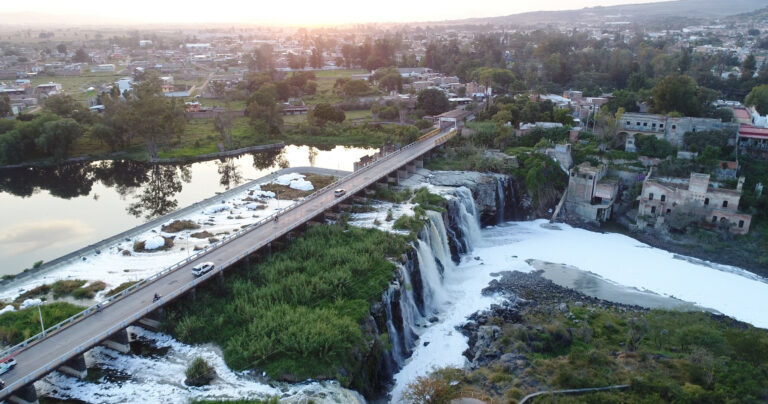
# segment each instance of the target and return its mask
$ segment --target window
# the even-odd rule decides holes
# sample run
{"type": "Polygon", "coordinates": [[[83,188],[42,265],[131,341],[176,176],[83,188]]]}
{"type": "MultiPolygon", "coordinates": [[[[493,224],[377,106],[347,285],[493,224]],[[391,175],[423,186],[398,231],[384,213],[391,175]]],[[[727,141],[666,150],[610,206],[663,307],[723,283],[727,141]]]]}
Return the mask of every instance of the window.
{"type": "Polygon", "coordinates": [[[642,124],[639,122],[636,123],[638,127],[639,126],[642,124]]]}
{"type": "Polygon", "coordinates": [[[705,206],[709,205],[709,198],[705,198],[704,200],[704,204],[705,206]]]}
{"type": "Polygon", "coordinates": [[[591,175],[589,175],[589,179],[592,180],[593,178],[593,176],[591,175]]]}
{"type": "Polygon", "coordinates": [[[726,208],[728,205],[728,201],[726,200],[727,201],[723,201],[722,206],[724,208],[726,208]]]}
{"type": "Polygon", "coordinates": [[[712,219],[712,223],[716,223],[717,221],[717,216],[713,216],[712,219]]]}
{"type": "Polygon", "coordinates": [[[661,195],[660,198],[660,199],[663,203],[666,199],[665,195],[661,195]]]}
{"type": "Polygon", "coordinates": [[[645,127],[649,126],[648,125],[647,122],[643,123],[644,128],[645,127]]]}
{"type": "Polygon", "coordinates": [[[666,209],[666,214],[670,214],[671,213],[671,209],[666,209]]]}
{"type": "Polygon", "coordinates": [[[742,220],[740,220],[738,224],[739,229],[740,228],[743,228],[744,226],[744,221],[742,220]]]}
{"type": "Polygon", "coordinates": [[[631,125],[631,123],[632,122],[628,121],[627,120],[626,125],[631,125]]]}
{"type": "Polygon", "coordinates": [[[659,128],[663,128],[664,126],[664,124],[659,124],[659,128]]]}
{"type": "Polygon", "coordinates": [[[651,213],[654,214],[655,214],[656,210],[656,207],[654,206],[652,207],[651,208],[651,213]]]}
{"type": "Polygon", "coordinates": [[[572,177],[576,177],[576,173],[574,172],[572,172],[571,175],[572,177]]]}
{"type": "Polygon", "coordinates": [[[652,127],[654,128],[658,125],[656,123],[652,123],[652,127]]]}
{"type": "Polygon", "coordinates": [[[650,201],[654,199],[654,195],[653,193],[649,193],[648,198],[649,202],[650,201]]]}
{"type": "Polygon", "coordinates": [[[672,126],[672,130],[675,130],[676,129],[676,125],[673,124],[672,126]]]}

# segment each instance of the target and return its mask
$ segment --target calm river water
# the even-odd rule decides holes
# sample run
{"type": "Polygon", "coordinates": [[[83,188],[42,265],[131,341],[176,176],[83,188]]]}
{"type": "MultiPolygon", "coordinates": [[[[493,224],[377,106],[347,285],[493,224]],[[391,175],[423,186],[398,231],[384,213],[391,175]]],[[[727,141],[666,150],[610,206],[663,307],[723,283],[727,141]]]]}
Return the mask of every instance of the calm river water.
{"type": "Polygon", "coordinates": [[[247,154],[222,160],[215,160],[179,165],[155,165],[126,161],[107,161],[73,164],[55,168],[35,168],[0,170],[0,275],[17,273],[41,260],[47,261],[136,226],[156,217],[186,206],[251,180],[259,178],[280,168],[306,166],[352,171],[354,162],[376,151],[371,149],[336,146],[326,150],[305,146],[287,146],[280,150],[247,154]]]}

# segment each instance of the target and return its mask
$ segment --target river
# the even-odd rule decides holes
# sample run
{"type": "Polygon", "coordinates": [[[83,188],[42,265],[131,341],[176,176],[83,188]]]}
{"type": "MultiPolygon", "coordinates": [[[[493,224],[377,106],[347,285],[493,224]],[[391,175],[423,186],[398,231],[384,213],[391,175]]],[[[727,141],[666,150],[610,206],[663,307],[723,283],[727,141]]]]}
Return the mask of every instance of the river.
{"type": "Polygon", "coordinates": [[[375,153],[375,149],[335,146],[323,151],[315,147],[290,145],[278,150],[246,154],[236,157],[176,165],[154,165],[129,161],[102,161],[72,164],[51,168],[0,169],[0,263],[0,275],[15,274],[41,260],[48,261],[146,222],[151,219],[189,205],[246,182],[263,176],[280,168],[306,166],[352,171],[354,163],[363,156],[375,153]]]}

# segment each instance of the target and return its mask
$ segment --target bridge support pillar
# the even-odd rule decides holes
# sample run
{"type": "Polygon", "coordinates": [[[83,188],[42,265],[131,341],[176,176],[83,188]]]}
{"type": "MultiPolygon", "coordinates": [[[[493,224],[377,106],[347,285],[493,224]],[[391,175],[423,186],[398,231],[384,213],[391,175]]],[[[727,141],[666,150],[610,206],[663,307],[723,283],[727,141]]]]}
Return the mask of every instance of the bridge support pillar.
{"type": "Polygon", "coordinates": [[[127,329],[123,329],[104,340],[102,344],[107,347],[118,351],[124,353],[129,353],[131,349],[130,348],[130,342],[128,334],[127,329]]]}
{"type": "Polygon", "coordinates": [[[38,398],[34,384],[35,383],[30,383],[17,390],[9,397],[8,401],[13,403],[20,404],[38,404],[38,398]]]}
{"type": "Polygon", "coordinates": [[[407,168],[401,168],[397,170],[396,175],[397,173],[398,182],[401,180],[407,179],[409,176],[407,168]]]}
{"type": "Polygon", "coordinates": [[[413,163],[416,168],[417,169],[421,169],[425,166],[424,165],[423,159],[419,158],[421,159],[414,160],[414,162],[413,163]]]}
{"type": "Polygon", "coordinates": [[[59,367],[58,370],[63,373],[80,379],[84,379],[87,375],[87,369],[85,359],[83,353],[72,358],[59,367]]]}
{"type": "Polygon", "coordinates": [[[161,307],[151,312],[146,316],[138,320],[138,324],[144,327],[147,327],[151,329],[158,330],[160,329],[162,322],[164,318],[164,309],[161,307]]]}
{"type": "Polygon", "coordinates": [[[411,163],[410,163],[406,165],[406,171],[409,175],[416,172],[416,168],[415,164],[411,163]]]}
{"type": "Polygon", "coordinates": [[[391,174],[387,176],[387,183],[399,184],[398,177],[397,173],[395,173],[393,177],[391,174]]]}

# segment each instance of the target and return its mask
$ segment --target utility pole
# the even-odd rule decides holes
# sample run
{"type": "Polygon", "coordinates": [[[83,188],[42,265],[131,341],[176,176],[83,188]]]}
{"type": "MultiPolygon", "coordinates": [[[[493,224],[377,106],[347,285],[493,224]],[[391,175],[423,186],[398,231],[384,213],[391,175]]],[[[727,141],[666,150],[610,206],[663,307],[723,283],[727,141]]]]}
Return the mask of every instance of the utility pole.
{"type": "Polygon", "coordinates": [[[39,314],[40,321],[43,337],[47,336],[46,335],[45,329],[44,325],[41,311],[41,307],[42,303],[41,303],[37,305],[39,314]]]}

